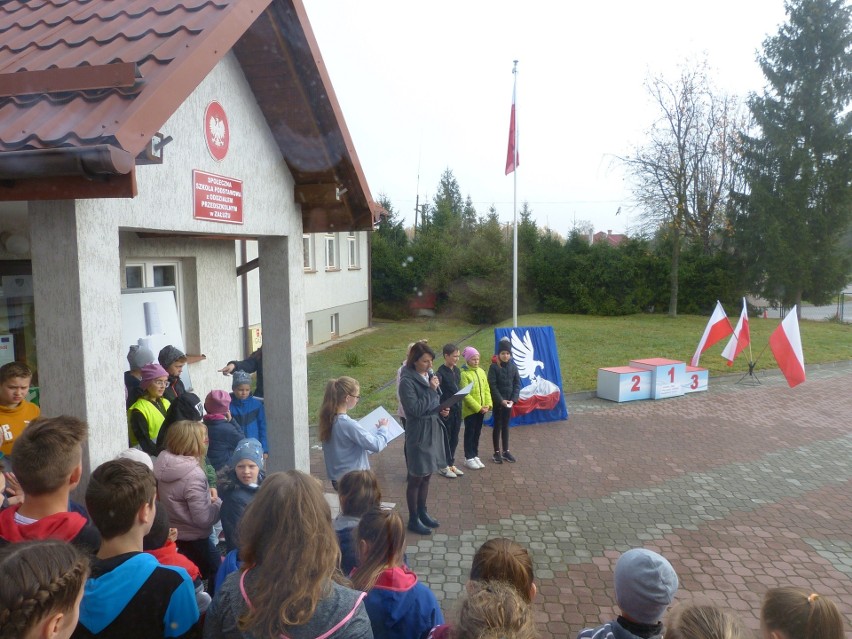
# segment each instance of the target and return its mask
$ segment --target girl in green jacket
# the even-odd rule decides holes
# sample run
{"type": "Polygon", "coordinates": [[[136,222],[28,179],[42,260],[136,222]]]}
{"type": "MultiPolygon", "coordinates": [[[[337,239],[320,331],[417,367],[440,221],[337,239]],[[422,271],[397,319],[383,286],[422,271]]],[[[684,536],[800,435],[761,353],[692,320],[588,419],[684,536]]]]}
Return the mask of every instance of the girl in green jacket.
{"type": "Polygon", "coordinates": [[[469,346],[464,349],[462,354],[466,362],[461,368],[461,388],[473,382],[473,387],[468,395],[463,399],[462,414],[465,425],[464,439],[465,465],[471,469],[480,469],[485,467],[478,455],[478,446],[484,417],[491,410],[492,402],[489,385],[486,374],[479,366],[480,354],[475,348],[469,346]]]}

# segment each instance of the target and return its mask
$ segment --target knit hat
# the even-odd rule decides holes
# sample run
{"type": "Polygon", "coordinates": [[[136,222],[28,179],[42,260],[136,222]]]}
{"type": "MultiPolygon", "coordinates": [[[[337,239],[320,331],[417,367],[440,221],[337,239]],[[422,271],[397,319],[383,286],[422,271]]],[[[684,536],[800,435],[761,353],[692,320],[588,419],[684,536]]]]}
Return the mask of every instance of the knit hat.
{"type": "Polygon", "coordinates": [[[512,349],[511,342],[510,338],[504,336],[500,339],[497,351],[498,355],[503,352],[508,352],[511,354],[512,349]]]}
{"type": "Polygon", "coordinates": [[[642,548],[634,548],[622,554],[615,565],[614,582],[616,601],[623,612],[634,621],[645,624],[656,624],[663,616],[674,597],[678,587],[678,578],[670,562],[658,553],[642,548]]]}
{"type": "Polygon", "coordinates": [[[131,345],[127,357],[131,370],[141,369],[144,365],[154,362],[154,357],[153,353],[147,346],[131,345]]]}
{"type": "Polygon", "coordinates": [[[206,413],[212,415],[223,415],[229,411],[231,400],[229,393],[223,390],[212,390],[207,396],[205,400],[204,407],[206,413]]]}
{"type": "Polygon", "coordinates": [[[261,443],[257,439],[251,438],[245,438],[239,441],[230,459],[228,464],[233,470],[240,461],[249,460],[257,464],[260,469],[263,469],[263,451],[261,443]]]}
{"type": "Polygon", "coordinates": [[[172,345],[167,345],[161,349],[158,355],[158,361],[164,368],[168,368],[172,364],[178,360],[182,360],[186,361],[186,355],[179,349],[172,345]]]}
{"type": "Polygon", "coordinates": [[[153,472],[153,463],[151,458],[148,454],[141,450],[136,448],[128,448],[119,453],[114,459],[129,459],[144,464],[153,472]]]}
{"type": "Polygon", "coordinates": [[[249,373],[242,371],[237,370],[233,372],[233,377],[232,388],[242,385],[251,385],[251,377],[249,373]]]}
{"type": "Polygon", "coordinates": [[[143,550],[147,551],[162,548],[166,543],[168,537],[170,525],[170,521],[166,507],[159,501],[156,504],[156,510],[153,523],[151,529],[143,538],[143,550]]]}
{"type": "Polygon", "coordinates": [[[164,378],[168,378],[168,373],[162,365],[155,363],[145,365],[141,369],[141,373],[142,375],[140,385],[143,390],[147,389],[155,379],[164,378]]]}
{"type": "Polygon", "coordinates": [[[479,357],[480,355],[479,351],[471,346],[469,346],[464,349],[462,353],[463,357],[466,361],[474,357],[479,357]]]}

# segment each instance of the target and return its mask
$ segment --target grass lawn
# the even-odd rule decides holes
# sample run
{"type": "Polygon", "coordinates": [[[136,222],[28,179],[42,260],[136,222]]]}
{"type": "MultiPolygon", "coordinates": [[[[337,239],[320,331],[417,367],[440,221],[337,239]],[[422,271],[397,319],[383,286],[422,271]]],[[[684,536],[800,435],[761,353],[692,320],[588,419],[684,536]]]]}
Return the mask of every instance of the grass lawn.
{"type": "MultiPolygon", "coordinates": [[[[436,353],[435,369],[442,362],[441,349],[445,343],[452,342],[462,347],[472,345],[480,351],[486,370],[494,347],[493,326],[475,326],[458,320],[430,319],[413,319],[399,322],[375,320],[376,330],[332,346],[308,356],[308,387],[310,419],[315,424],[326,381],[331,378],[347,375],[360,381],[362,400],[353,413],[357,418],[382,404],[392,413],[396,410],[395,374],[404,357],[408,343],[425,338],[436,353]],[[359,365],[350,368],[345,362],[354,358],[361,360],[359,365]]],[[[689,361],[710,317],[681,316],[673,320],[663,315],[637,315],[616,317],[546,314],[519,316],[520,326],[554,326],[565,393],[596,389],[598,368],[625,365],[632,359],[660,357],[689,361]]],[[[806,364],[852,360],[852,326],[803,320],[800,329],[806,364]]],[[[772,331],[781,323],[779,319],[750,318],[753,355],[757,360],[756,371],[778,368],[768,348],[762,353],[772,331]]],[[[746,372],[748,358],[742,354],[730,368],[721,357],[726,340],[707,350],[701,358],[701,366],[709,368],[711,375],[746,372]]],[[[510,326],[510,320],[496,326],[510,326]]],[[[730,319],[735,323],[738,317],[735,313],[730,319]]]]}

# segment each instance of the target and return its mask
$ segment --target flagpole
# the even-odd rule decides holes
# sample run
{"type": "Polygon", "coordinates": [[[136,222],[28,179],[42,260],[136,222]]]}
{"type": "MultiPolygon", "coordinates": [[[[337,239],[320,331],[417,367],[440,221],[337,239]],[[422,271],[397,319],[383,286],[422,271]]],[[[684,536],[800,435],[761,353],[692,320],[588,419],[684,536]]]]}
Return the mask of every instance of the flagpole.
{"type": "Polygon", "coordinates": [[[515,111],[515,119],[513,149],[514,156],[513,161],[514,166],[513,177],[513,326],[518,327],[517,311],[518,303],[518,236],[517,213],[517,207],[518,137],[516,94],[517,82],[517,70],[518,60],[514,60],[512,72],[514,76],[513,95],[514,99],[513,104],[515,111]]]}

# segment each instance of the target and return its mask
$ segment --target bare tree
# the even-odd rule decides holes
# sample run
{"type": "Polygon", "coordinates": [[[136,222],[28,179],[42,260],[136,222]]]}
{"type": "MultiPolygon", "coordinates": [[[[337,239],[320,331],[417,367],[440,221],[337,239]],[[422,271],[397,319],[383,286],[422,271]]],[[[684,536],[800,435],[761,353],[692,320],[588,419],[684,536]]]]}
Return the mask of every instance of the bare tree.
{"type": "Polygon", "coordinates": [[[733,149],[732,136],[741,120],[739,103],[734,97],[721,93],[714,88],[708,76],[706,62],[682,68],[678,78],[673,81],[660,76],[646,79],[646,87],[660,115],[649,129],[646,143],[629,156],[621,158],[633,178],[633,192],[642,216],[644,230],[669,232],[672,242],[669,315],[675,317],[677,313],[679,259],[682,242],[688,240],[699,242],[705,252],[712,250],[718,230],[724,225],[727,202],[731,187],[733,149]]]}

